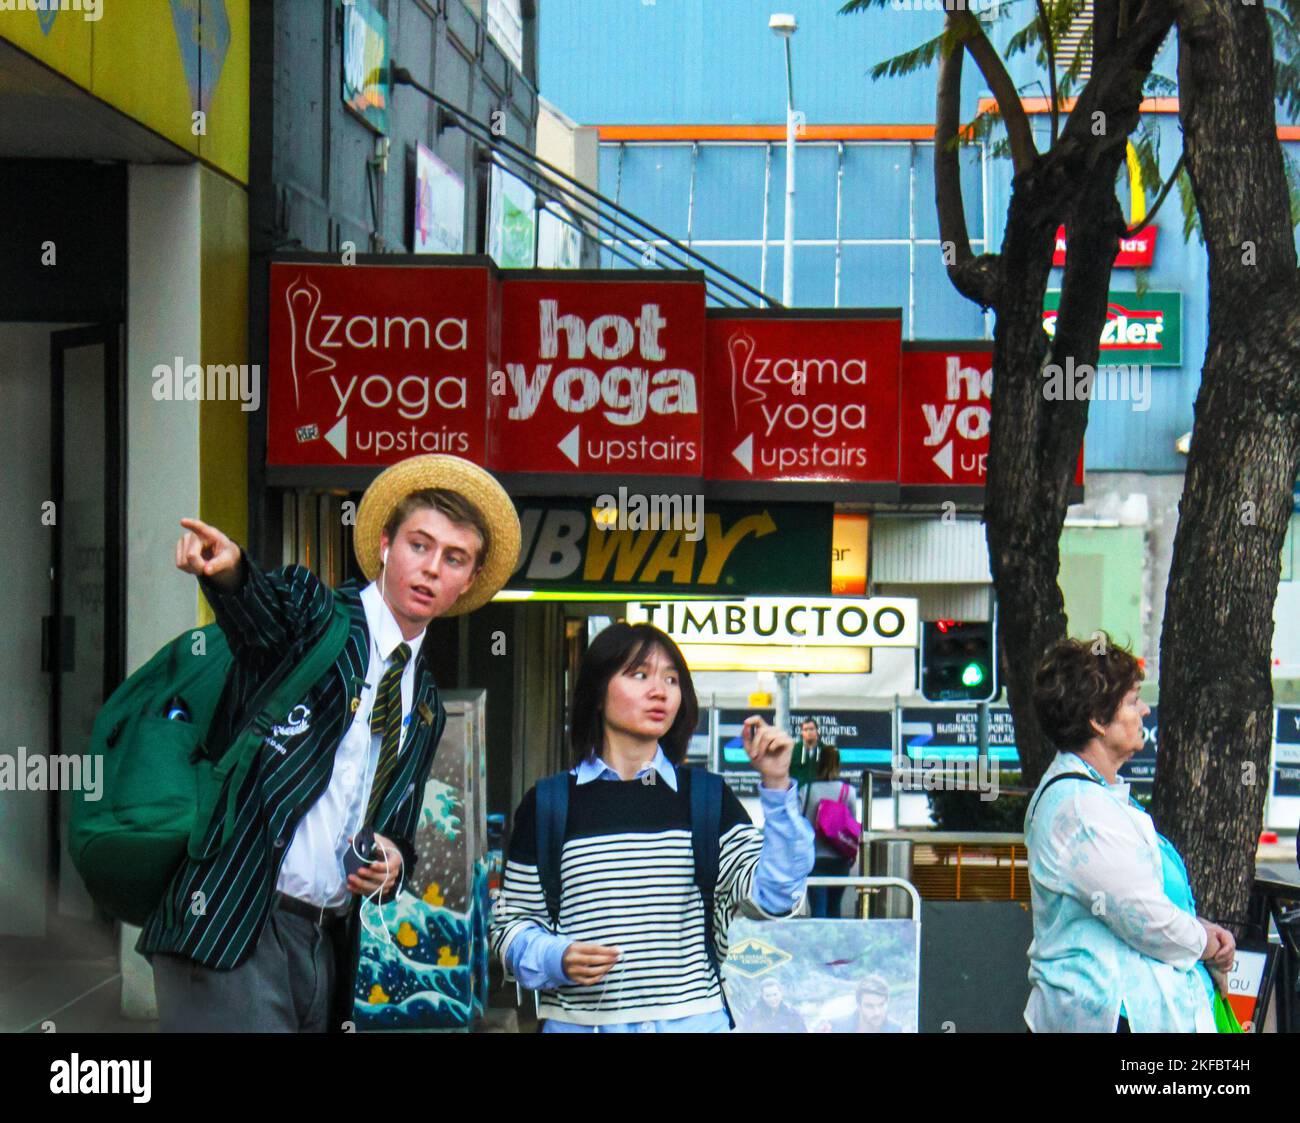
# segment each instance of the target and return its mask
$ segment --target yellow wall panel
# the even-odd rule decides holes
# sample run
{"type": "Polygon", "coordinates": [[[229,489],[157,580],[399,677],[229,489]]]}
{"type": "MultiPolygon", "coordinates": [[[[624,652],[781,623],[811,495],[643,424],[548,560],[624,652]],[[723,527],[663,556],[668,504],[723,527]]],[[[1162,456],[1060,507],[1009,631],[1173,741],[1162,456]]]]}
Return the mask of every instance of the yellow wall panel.
{"type": "Polygon", "coordinates": [[[85,89],[91,87],[92,29],[102,22],[103,4],[99,21],[86,20],[85,15],[94,10],[79,12],[70,10],[44,14],[48,26],[43,30],[41,14],[33,11],[0,11],[0,38],[6,39],[85,89]]]}
{"type": "MultiPolygon", "coordinates": [[[[194,35],[181,42],[168,0],[131,0],[127,3],[105,3],[103,17],[94,26],[94,52],[92,93],[197,156],[199,139],[192,133],[191,96],[186,74],[186,63],[196,75],[199,67],[199,45],[194,35]]],[[[184,0],[184,4],[197,8],[198,0],[184,0]]]]}
{"type": "MultiPolygon", "coordinates": [[[[201,292],[200,360],[203,366],[248,363],[247,325],[248,246],[247,241],[247,194],[242,188],[208,168],[200,168],[201,243],[200,288],[201,292]]],[[[249,412],[242,410],[238,401],[203,400],[200,407],[199,518],[221,529],[242,545],[247,544],[248,522],[247,491],[248,482],[247,439],[249,412]]],[[[210,610],[200,597],[201,612],[206,623],[210,610]]],[[[260,396],[256,399],[261,410],[266,408],[260,396]]]]}
{"type": "MultiPolygon", "coordinates": [[[[204,159],[243,183],[248,183],[250,91],[250,0],[222,0],[225,16],[224,22],[214,30],[214,34],[225,31],[219,74],[209,96],[206,125],[207,135],[199,137],[199,152],[204,159]]],[[[211,10],[216,0],[202,0],[205,26],[212,21],[211,10]]]]}

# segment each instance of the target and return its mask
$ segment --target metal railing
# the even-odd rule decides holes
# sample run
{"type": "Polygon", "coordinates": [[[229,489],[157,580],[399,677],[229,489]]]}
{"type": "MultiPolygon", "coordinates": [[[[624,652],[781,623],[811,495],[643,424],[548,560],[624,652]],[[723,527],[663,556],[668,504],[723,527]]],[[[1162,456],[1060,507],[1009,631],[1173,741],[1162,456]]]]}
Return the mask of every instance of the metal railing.
{"type": "Polygon", "coordinates": [[[463,111],[429,89],[394,61],[391,65],[392,85],[412,87],[434,103],[447,118],[486,150],[492,163],[526,183],[541,201],[555,203],[571,212],[572,218],[547,207],[543,212],[598,243],[602,250],[640,270],[696,270],[702,273],[708,298],[719,305],[730,307],[782,307],[778,301],[586,184],[504,136],[496,134],[491,126],[463,111]]]}

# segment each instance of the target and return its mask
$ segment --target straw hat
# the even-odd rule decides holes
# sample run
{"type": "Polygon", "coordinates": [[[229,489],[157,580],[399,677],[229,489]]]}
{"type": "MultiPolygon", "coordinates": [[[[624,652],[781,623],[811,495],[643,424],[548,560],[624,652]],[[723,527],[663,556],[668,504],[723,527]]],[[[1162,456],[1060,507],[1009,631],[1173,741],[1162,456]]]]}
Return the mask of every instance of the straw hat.
{"type": "Polygon", "coordinates": [[[409,457],[385,469],[367,488],[360,503],[353,539],[355,555],[367,579],[376,580],[380,571],[380,534],[399,503],[411,493],[428,489],[443,489],[459,493],[482,513],[489,533],[488,553],[477,579],[444,615],[464,615],[488,602],[510,577],[516,566],[521,538],[518,517],[509,496],[493,476],[470,461],[455,456],[426,454],[409,457]]]}

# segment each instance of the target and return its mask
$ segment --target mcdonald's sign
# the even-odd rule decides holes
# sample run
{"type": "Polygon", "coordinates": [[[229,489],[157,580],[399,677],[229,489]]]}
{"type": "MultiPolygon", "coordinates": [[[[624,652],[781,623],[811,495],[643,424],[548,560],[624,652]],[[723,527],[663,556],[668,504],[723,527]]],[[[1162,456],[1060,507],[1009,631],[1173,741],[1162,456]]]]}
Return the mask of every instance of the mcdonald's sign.
{"type": "MultiPolygon", "coordinates": [[[[1158,231],[1154,225],[1149,225],[1135,232],[1134,236],[1119,238],[1118,249],[1113,265],[1122,268],[1143,268],[1153,265],[1156,240],[1158,231]]],[[[1137,227],[1145,220],[1147,211],[1145,192],[1140,165],[1133,146],[1130,142],[1127,147],[1127,160],[1131,200],[1129,228],[1137,227]]],[[[1055,268],[1064,266],[1066,255],[1066,232],[1064,224],[1057,229],[1052,263],[1055,268]]]]}

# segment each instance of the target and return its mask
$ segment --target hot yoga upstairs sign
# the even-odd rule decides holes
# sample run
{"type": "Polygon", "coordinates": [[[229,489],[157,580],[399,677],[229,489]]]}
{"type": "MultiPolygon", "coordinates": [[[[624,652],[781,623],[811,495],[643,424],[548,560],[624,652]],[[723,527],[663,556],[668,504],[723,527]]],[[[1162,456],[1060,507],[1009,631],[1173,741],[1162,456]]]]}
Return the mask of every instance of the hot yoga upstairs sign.
{"type": "MultiPolygon", "coordinates": [[[[270,265],[267,465],[273,468],[377,468],[418,453],[449,453],[469,459],[543,494],[650,477],[681,480],[688,489],[711,480],[741,496],[776,485],[847,485],[887,500],[914,489],[974,492],[983,487],[991,404],[988,344],[968,341],[903,343],[899,309],[708,309],[702,274],[515,270],[502,272],[484,258],[387,255],[347,265],[313,255],[293,255],[270,265]]],[[[1150,308],[1119,307],[1112,333],[1123,346],[1142,347],[1145,362],[1166,361],[1178,333],[1178,310],[1155,302],[1150,308]]]]}

